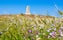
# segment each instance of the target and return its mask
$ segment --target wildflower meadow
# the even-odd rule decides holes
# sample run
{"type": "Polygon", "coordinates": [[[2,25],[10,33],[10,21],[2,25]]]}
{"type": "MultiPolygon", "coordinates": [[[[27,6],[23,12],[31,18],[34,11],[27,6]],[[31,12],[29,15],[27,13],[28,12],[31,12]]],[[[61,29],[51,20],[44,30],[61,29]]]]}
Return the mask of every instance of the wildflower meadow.
{"type": "Polygon", "coordinates": [[[17,15],[4,15],[0,16],[0,40],[63,40],[63,18],[54,17],[50,16],[46,16],[36,15],[29,15],[19,14],[17,15]]]}

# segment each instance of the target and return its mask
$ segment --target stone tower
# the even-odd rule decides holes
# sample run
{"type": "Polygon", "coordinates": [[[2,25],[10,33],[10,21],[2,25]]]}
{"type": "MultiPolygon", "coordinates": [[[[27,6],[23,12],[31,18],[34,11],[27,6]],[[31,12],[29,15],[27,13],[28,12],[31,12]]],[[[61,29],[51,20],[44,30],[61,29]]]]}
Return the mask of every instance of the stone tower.
{"type": "Polygon", "coordinates": [[[28,15],[32,14],[30,12],[30,6],[27,6],[26,9],[26,14],[28,15]]]}

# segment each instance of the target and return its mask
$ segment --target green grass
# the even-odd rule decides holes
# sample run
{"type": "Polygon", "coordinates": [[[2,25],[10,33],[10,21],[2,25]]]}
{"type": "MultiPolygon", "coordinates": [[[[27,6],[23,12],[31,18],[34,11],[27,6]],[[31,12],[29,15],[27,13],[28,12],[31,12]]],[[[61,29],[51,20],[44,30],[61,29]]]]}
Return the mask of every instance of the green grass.
{"type": "Polygon", "coordinates": [[[49,16],[45,16],[35,15],[27,15],[22,14],[18,15],[4,15],[0,16],[0,40],[62,40],[63,38],[63,31],[62,33],[63,29],[63,19],[62,18],[58,18],[49,16]],[[60,30],[60,31],[59,32],[59,30],[60,30]]]}

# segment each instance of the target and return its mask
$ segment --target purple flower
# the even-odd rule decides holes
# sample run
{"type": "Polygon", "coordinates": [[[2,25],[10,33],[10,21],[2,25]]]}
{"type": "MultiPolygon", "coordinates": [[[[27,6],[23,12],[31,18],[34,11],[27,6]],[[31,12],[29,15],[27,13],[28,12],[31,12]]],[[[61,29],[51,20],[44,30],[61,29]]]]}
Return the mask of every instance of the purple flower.
{"type": "Polygon", "coordinates": [[[54,39],[56,35],[56,32],[51,32],[50,34],[54,39]]]}
{"type": "Polygon", "coordinates": [[[62,30],[59,30],[59,33],[62,37],[63,35],[63,34],[62,30]]]}
{"type": "Polygon", "coordinates": [[[27,31],[31,33],[32,31],[33,30],[29,30],[27,31]]]}
{"type": "Polygon", "coordinates": [[[60,35],[62,32],[61,28],[59,31],[60,35]]]}

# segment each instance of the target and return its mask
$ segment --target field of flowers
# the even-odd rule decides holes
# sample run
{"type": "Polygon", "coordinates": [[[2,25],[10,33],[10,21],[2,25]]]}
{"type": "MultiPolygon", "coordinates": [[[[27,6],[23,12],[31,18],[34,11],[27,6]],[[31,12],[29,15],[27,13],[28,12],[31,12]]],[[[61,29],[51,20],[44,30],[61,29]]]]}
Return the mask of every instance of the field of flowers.
{"type": "Polygon", "coordinates": [[[1,15],[0,18],[0,40],[63,40],[63,18],[60,18],[48,16],[34,15],[28,15],[21,14],[17,15],[1,15]]]}

